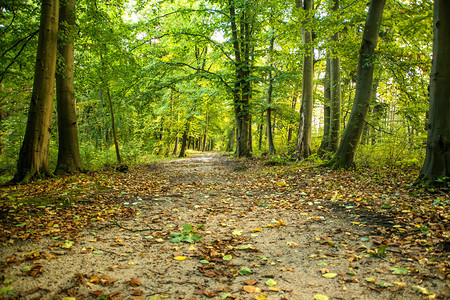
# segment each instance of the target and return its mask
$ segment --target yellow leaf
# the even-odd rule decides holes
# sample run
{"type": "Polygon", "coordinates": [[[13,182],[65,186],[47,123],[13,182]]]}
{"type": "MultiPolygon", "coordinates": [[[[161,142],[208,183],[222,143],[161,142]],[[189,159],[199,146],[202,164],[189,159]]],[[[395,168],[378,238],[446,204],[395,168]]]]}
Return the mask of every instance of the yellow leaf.
{"type": "Polygon", "coordinates": [[[260,295],[256,295],[255,298],[257,300],[267,300],[270,299],[265,296],[266,295],[261,294],[260,295]]]}
{"type": "Polygon", "coordinates": [[[371,283],[376,283],[376,280],[373,278],[365,278],[365,281],[371,283]]]}
{"type": "Polygon", "coordinates": [[[260,228],[254,228],[256,229],[252,229],[251,232],[260,232],[264,231],[260,228]]]}
{"type": "Polygon", "coordinates": [[[314,296],[314,300],[329,300],[329,297],[325,295],[321,294],[315,294],[314,296]]]}
{"type": "Polygon", "coordinates": [[[326,273],[322,275],[322,277],[327,278],[333,278],[337,276],[339,274],[335,273],[326,273]]]}
{"type": "Polygon", "coordinates": [[[408,285],[404,282],[393,282],[394,284],[399,286],[401,287],[405,287],[408,285]]]}
{"type": "Polygon", "coordinates": [[[299,245],[297,243],[290,241],[291,242],[287,242],[287,245],[292,247],[293,248],[297,248],[299,245]]]}
{"type": "Polygon", "coordinates": [[[175,256],[174,259],[178,261],[184,260],[188,258],[185,256],[175,256]]]}
{"type": "Polygon", "coordinates": [[[281,187],[283,187],[287,186],[287,184],[284,180],[280,180],[280,181],[275,182],[275,184],[281,187]]]}

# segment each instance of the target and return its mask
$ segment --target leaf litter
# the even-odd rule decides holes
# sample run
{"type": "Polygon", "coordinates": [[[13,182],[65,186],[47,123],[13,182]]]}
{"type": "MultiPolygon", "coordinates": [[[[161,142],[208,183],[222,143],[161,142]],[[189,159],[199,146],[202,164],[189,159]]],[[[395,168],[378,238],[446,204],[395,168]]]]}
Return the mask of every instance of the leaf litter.
{"type": "Polygon", "coordinates": [[[303,165],[266,167],[261,160],[231,159],[216,153],[208,153],[190,158],[137,166],[128,173],[117,173],[111,170],[55,178],[26,185],[0,188],[0,214],[1,272],[0,298],[13,299],[210,299],[445,299],[450,296],[449,237],[450,233],[449,196],[443,191],[425,191],[409,186],[417,174],[406,170],[386,170],[373,173],[369,170],[347,171],[313,168],[303,165]]]}

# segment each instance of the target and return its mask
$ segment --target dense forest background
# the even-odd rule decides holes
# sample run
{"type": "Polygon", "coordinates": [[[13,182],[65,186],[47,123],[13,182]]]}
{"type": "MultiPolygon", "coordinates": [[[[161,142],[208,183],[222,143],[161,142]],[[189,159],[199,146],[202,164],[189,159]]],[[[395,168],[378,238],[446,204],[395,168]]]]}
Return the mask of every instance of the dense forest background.
{"type": "MultiPolygon", "coordinates": [[[[235,152],[237,156],[252,156],[272,155],[272,160],[280,162],[294,158],[319,160],[331,158],[349,121],[358,88],[358,64],[369,6],[367,1],[256,1],[252,0],[174,1],[79,0],[71,13],[76,15],[74,24],[59,21],[58,44],[74,44],[74,84],[80,156],[84,168],[93,169],[118,162],[135,163],[148,161],[154,156],[183,155],[186,149],[201,151],[217,150],[235,152]]],[[[361,89],[372,90],[368,116],[363,121],[362,134],[355,158],[356,165],[377,168],[393,166],[421,168],[425,157],[431,64],[433,45],[433,1],[410,1],[397,0],[386,2],[373,54],[363,58],[361,67],[374,66],[372,85],[361,89]]],[[[6,1],[1,4],[0,27],[0,168],[3,176],[9,177],[14,174],[27,123],[38,45],[41,1],[6,1]]],[[[49,154],[49,169],[55,169],[58,158],[58,146],[57,105],[53,109],[49,154]]],[[[68,67],[59,51],[56,60],[56,74],[64,74],[68,67]]]]}

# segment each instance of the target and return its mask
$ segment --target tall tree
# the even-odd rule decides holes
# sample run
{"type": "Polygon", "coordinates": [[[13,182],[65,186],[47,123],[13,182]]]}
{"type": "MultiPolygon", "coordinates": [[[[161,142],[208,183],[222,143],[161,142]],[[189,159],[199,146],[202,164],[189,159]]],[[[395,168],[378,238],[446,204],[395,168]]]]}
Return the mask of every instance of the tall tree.
{"type": "Polygon", "coordinates": [[[55,174],[70,173],[77,172],[82,170],[82,164],[79,150],[78,131],[75,103],[74,82],[74,46],[75,6],[75,0],[62,0],[60,4],[58,32],[59,32],[58,51],[63,63],[62,66],[63,70],[57,70],[56,75],[57,107],[59,143],[58,154],[58,159],[55,174]]]}
{"type": "Polygon", "coordinates": [[[17,166],[17,170],[12,181],[13,183],[26,182],[35,177],[50,174],[48,166],[49,149],[49,145],[51,130],[56,62],[59,7],[59,0],[42,0],[39,35],[34,77],[33,90],[28,115],[28,119],[24,139],[20,151],[17,166]]]}
{"type": "MultiPolygon", "coordinates": [[[[331,36],[332,45],[331,46],[330,71],[330,125],[328,147],[329,152],[333,153],[337,150],[339,143],[341,124],[341,82],[340,69],[340,59],[336,50],[337,45],[339,41],[339,32],[337,32],[331,36]]],[[[335,15],[337,14],[339,9],[339,0],[333,0],[332,3],[333,4],[332,9],[335,15]]]]}
{"type": "Polygon", "coordinates": [[[324,117],[324,122],[323,135],[322,139],[321,144],[318,150],[318,155],[323,158],[329,150],[330,128],[330,59],[327,55],[325,74],[324,83],[324,105],[323,103],[324,111],[323,109],[324,117]]]}
{"type": "MultiPolygon", "coordinates": [[[[303,24],[302,33],[303,44],[305,45],[305,52],[303,56],[302,92],[302,100],[300,114],[299,128],[296,147],[296,155],[297,159],[305,159],[311,155],[312,120],[313,112],[313,87],[314,65],[314,50],[312,47],[312,30],[309,28],[312,16],[311,16],[313,8],[313,0],[304,0],[302,8],[306,15],[306,20],[303,24]]],[[[296,0],[297,8],[301,8],[301,0],[296,0]]]]}
{"type": "Polygon", "coordinates": [[[247,157],[251,156],[251,147],[250,143],[251,135],[250,94],[251,92],[250,69],[250,48],[251,34],[250,25],[248,4],[244,5],[239,14],[239,19],[237,15],[234,0],[229,0],[230,20],[234,55],[235,77],[236,75],[233,91],[234,108],[237,128],[236,142],[236,155],[239,157],[247,157]],[[240,25],[239,31],[237,25],[240,25]]]}
{"type": "Polygon", "coordinates": [[[275,65],[272,62],[272,58],[274,46],[275,34],[273,30],[272,30],[271,34],[269,50],[269,57],[270,67],[268,71],[268,81],[267,100],[267,104],[266,121],[267,139],[269,147],[269,154],[275,154],[275,149],[273,137],[272,120],[272,103],[273,85],[273,81],[272,72],[271,68],[275,65]]]}
{"type": "Polygon", "coordinates": [[[374,67],[375,55],[375,49],[377,45],[382,16],[386,0],[371,0],[365,24],[359,56],[357,71],[356,88],[355,97],[350,117],[337,151],[331,160],[326,164],[330,166],[340,168],[349,168],[354,166],[354,158],[357,147],[360,141],[372,96],[372,88],[374,67]]]}
{"type": "Polygon", "coordinates": [[[430,97],[428,121],[428,130],[426,156],[418,181],[428,184],[446,183],[448,185],[450,182],[450,88],[450,20],[448,16],[450,15],[450,2],[445,0],[434,0],[433,23],[433,32],[434,36],[433,47],[433,57],[430,82],[430,97]]]}

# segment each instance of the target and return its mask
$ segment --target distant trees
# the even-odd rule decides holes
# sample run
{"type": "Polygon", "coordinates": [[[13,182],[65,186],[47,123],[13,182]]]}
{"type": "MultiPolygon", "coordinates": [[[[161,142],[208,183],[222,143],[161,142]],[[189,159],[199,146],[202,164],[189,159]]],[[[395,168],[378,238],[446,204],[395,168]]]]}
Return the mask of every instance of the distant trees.
{"type": "MultiPolygon", "coordinates": [[[[430,27],[433,1],[410,2],[395,1],[386,5],[384,0],[371,0],[366,19],[367,4],[360,1],[336,0],[321,1],[297,0],[283,3],[276,0],[261,1],[222,0],[202,2],[177,0],[163,5],[157,1],[77,1],[77,28],[74,33],[74,0],[66,0],[60,6],[58,53],[48,61],[58,60],[57,67],[46,67],[36,71],[32,101],[24,100],[32,85],[31,58],[38,52],[36,69],[45,63],[42,53],[50,54],[54,51],[42,51],[42,45],[56,42],[48,38],[39,39],[40,47],[36,52],[37,4],[33,3],[2,6],[6,26],[0,27],[0,101],[0,166],[18,160],[15,181],[20,182],[49,173],[56,166],[55,173],[76,172],[87,166],[115,163],[120,139],[120,160],[138,160],[149,155],[186,155],[187,150],[224,149],[242,158],[254,155],[252,145],[257,140],[256,155],[274,154],[304,159],[316,152],[333,167],[351,167],[368,148],[396,145],[400,154],[388,157],[394,164],[405,153],[411,153],[418,164],[424,152],[425,134],[423,130],[428,101],[426,96],[431,63],[430,27]],[[50,82],[56,72],[56,85],[58,130],[51,131],[53,88],[50,82]],[[27,129],[19,112],[26,109],[30,111],[27,129]],[[114,109],[114,127],[110,126],[112,105],[114,109]],[[17,160],[18,145],[23,138],[23,147],[17,160]],[[369,96],[374,88],[377,97],[369,96]],[[386,16],[381,24],[383,10],[386,16]]],[[[445,143],[445,133],[432,131],[449,125],[438,120],[443,104],[437,109],[430,107],[429,152],[445,143]]],[[[430,105],[436,105],[442,93],[438,83],[445,64],[441,62],[433,74],[430,105]]],[[[440,171],[430,171],[438,156],[428,154],[421,178],[434,178],[440,171]]],[[[46,9],[59,1],[44,0],[46,9]]]]}

